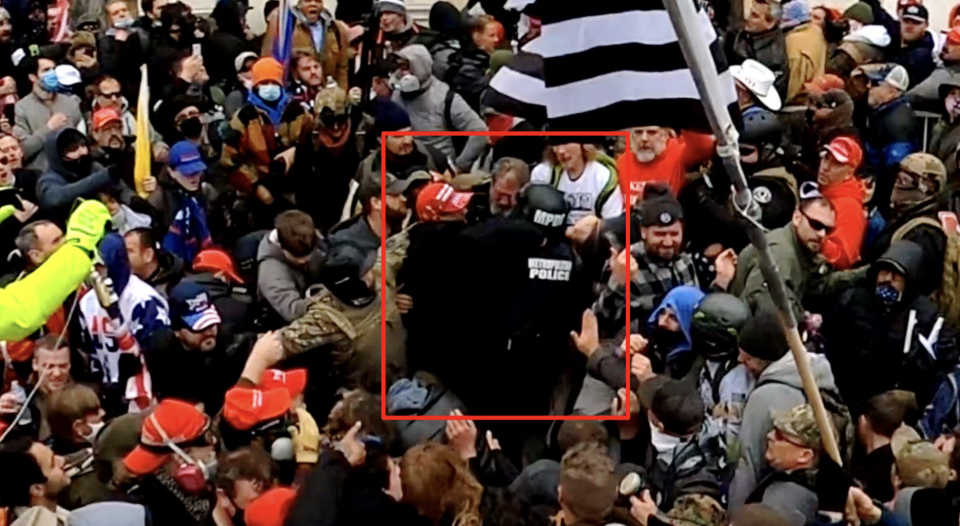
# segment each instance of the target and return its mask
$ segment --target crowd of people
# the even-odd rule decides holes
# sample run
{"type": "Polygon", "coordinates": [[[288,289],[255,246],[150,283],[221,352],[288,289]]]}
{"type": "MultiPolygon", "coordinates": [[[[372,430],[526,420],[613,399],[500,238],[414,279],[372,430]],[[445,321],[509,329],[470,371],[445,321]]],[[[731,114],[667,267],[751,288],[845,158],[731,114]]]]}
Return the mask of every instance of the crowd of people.
{"type": "Polygon", "coordinates": [[[705,131],[641,125],[622,136],[550,136],[545,110],[502,95],[491,81],[539,34],[549,1],[510,11],[503,0],[433,4],[427,26],[414,21],[403,0],[340,1],[334,14],[320,0],[266,1],[264,35],[251,33],[245,0],[219,0],[208,18],[183,2],[164,0],[33,0],[0,6],[0,508],[0,526],[343,526],[383,524],[438,526],[602,525],[745,526],[818,525],[953,526],[960,522],[960,220],[960,8],[951,13],[947,32],[934,32],[921,0],[900,0],[895,13],[867,0],[841,11],[803,1],[704,2],[720,37],[738,97],[739,156],[754,207],[738,209],[713,136],[705,131]],[[760,254],[746,232],[760,227],[785,288],[787,306],[778,305],[760,254]],[[800,368],[784,327],[780,307],[793,311],[810,363],[800,368]],[[381,134],[409,132],[490,132],[483,136],[381,134]],[[818,387],[821,401],[809,400],[801,372],[818,387]],[[542,418],[502,421],[471,418],[491,415],[542,418]],[[596,419],[549,420],[568,414],[596,419]]]}

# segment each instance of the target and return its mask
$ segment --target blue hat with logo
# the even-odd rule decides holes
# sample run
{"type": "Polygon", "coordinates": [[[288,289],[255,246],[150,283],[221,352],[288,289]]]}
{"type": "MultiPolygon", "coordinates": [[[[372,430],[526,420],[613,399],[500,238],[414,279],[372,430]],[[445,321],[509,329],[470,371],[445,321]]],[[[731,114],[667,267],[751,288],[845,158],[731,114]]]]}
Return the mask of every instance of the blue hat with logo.
{"type": "Polygon", "coordinates": [[[186,175],[191,175],[206,171],[207,167],[202,158],[198,147],[191,142],[185,140],[174,144],[169,153],[169,166],[181,174],[186,175]]]}
{"type": "Polygon", "coordinates": [[[217,308],[212,304],[209,292],[202,286],[192,281],[183,281],[170,291],[169,298],[171,318],[179,318],[187,328],[195,332],[202,331],[211,326],[221,323],[221,319],[217,308]]]}

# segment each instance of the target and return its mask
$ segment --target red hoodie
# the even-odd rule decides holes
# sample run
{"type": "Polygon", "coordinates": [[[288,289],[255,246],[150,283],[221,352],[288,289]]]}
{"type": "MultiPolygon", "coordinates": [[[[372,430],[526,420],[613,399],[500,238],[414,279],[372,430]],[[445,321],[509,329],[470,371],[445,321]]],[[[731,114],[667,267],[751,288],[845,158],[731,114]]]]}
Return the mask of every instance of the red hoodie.
{"type": "Polygon", "coordinates": [[[835,269],[840,270],[851,268],[860,258],[860,251],[867,227],[867,219],[863,203],[867,191],[857,178],[850,178],[840,183],[828,186],[821,186],[820,191],[836,210],[836,227],[833,233],[826,237],[820,252],[835,269]]]}
{"type": "Polygon", "coordinates": [[[638,197],[643,183],[658,181],[668,183],[677,197],[686,182],[686,172],[710,159],[714,150],[714,140],[712,135],[684,132],[680,137],[669,139],[665,150],[650,163],[640,163],[632,151],[628,149],[617,161],[618,176],[621,190],[627,201],[627,206],[632,206],[638,197]]]}

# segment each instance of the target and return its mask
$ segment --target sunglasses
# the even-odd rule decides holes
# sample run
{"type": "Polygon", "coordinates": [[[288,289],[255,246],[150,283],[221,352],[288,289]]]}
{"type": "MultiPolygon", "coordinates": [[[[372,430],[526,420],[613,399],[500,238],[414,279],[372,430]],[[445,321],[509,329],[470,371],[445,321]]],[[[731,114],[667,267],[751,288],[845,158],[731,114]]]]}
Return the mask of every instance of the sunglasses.
{"type": "Polygon", "coordinates": [[[836,230],[836,226],[828,226],[817,220],[812,218],[804,212],[802,210],[801,213],[806,219],[811,228],[815,231],[819,232],[823,232],[827,235],[831,235],[836,230]]]}
{"type": "Polygon", "coordinates": [[[102,97],[112,99],[118,99],[122,97],[122,92],[117,91],[119,92],[106,93],[108,92],[101,92],[100,95],[102,97]]]}
{"type": "Polygon", "coordinates": [[[346,123],[348,119],[348,115],[321,115],[320,120],[324,127],[329,128],[346,123]]]}

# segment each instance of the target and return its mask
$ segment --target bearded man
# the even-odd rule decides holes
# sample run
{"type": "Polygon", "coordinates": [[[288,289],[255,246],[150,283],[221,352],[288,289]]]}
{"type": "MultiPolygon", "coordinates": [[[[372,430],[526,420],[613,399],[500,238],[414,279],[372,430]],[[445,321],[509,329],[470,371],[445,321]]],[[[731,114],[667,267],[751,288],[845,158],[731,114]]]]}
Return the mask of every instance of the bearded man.
{"type": "Polygon", "coordinates": [[[686,173],[711,158],[714,148],[714,140],[712,135],[685,132],[678,137],[675,130],[665,127],[647,126],[632,129],[630,141],[631,150],[622,154],[617,163],[619,181],[623,195],[627,196],[628,204],[632,206],[641,196],[644,185],[650,182],[663,182],[670,186],[674,194],[678,196],[686,181],[686,173]]]}

